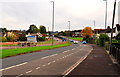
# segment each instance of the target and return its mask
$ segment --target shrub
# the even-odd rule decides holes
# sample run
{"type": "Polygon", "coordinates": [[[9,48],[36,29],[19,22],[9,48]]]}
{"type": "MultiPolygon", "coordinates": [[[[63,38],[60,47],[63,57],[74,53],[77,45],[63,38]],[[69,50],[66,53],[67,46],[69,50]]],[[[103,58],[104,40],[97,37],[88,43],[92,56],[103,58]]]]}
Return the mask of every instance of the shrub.
{"type": "Polygon", "coordinates": [[[0,42],[6,42],[7,40],[7,38],[5,37],[0,37],[0,42]]]}
{"type": "Polygon", "coordinates": [[[27,37],[19,37],[19,41],[27,41],[27,37]]]}
{"type": "Polygon", "coordinates": [[[38,36],[37,41],[45,41],[45,37],[39,37],[38,36]]]}
{"type": "Polygon", "coordinates": [[[93,44],[95,44],[95,39],[91,38],[89,38],[88,41],[88,43],[93,44]]]}
{"type": "Polygon", "coordinates": [[[105,48],[106,50],[110,50],[110,42],[105,42],[105,48]]]}
{"type": "Polygon", "coordinates": [[[109,41],[109,39],[108,35],[104,34],[100,34],[99,39],[99,45],[103,47],[104,46],[106,41],[109,41]]]}

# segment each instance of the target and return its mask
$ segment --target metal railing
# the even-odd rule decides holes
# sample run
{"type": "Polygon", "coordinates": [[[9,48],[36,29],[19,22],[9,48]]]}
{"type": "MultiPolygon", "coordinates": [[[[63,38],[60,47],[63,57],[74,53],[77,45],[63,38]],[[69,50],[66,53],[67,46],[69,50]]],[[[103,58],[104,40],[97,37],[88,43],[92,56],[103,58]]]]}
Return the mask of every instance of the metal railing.
{"type": "Polygon", "coordinates": [[[116,45],[111,45],[110,48],[110,53],[116,60],[120,65],[120,49],[115,46],[116,45]]]}

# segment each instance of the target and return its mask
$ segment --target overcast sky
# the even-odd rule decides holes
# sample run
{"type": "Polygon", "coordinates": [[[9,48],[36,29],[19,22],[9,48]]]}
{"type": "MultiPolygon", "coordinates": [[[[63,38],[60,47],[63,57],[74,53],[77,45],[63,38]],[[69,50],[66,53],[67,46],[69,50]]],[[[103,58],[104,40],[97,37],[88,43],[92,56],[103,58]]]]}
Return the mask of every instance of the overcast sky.
{"type": "MultiPolygon", "coordinates": [[[[46,27],[48,31],[48,26],[50,31],[51,30],[52,18],[52,4],[50,1],[52,0],[0,0],[0,26],[4,28],[4,27],[8,29],[9,30],[27,30],[31,24],[35,24],[38,28],[41,25],[47,26],[46,27]]],[[[93,28],[100,28],[104,28],[105,10],[105,1],[101,0],[53,0],[55,3],[55,31],[61,31],[68,30],[68,21],[71,21],[71,30],[77,30],[82,29],[87,26],[89,26],[93,28]],[[95,27],[94,26],[94,20],[96,21],[95,23],[95,27]]],[[[113,10],[113,6],[114,0],[108,0],[108,16],[107,25],[111,25],[113,10]]],[[[117,3],[116,12],[116,16],[115,23],[118,23],[118,5],[117,3]]]]}

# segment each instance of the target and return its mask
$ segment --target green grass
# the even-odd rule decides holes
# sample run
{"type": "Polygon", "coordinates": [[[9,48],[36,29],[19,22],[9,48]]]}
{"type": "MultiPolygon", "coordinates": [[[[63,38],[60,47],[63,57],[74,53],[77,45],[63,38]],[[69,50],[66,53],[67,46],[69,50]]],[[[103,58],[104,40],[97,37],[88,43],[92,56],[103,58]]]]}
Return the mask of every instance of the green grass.
{"type": "MultiPolygon", "coordinates": [[[[52,43],[52,39],[45,41],[36,43],[39,45],[40,44],[47,44],[52,43]]],[[[54,39],[53,41],[55,41],[54,39]]]]}
{"type": "Polygon", "coordinates": [[[69,39],[81,41],[84,39],[80,37],[69,37],[69,39]]]}
{"type": "Polygon", "coordinates": [[[7,49],[0,51],[0,55],[1,53],[0,58],[3,58],[16,55],[21,54],[27,53],[40,50],[52,49],[61,47],[68,46],[71,44],[69,43],[63,43],[65,44],[61,44],[52,46],[43,46],[35,47],[21,48],[11,49],[7,49]]]}
{"type": "Polygon", "coordinates": [[[12,44],[10,45],[0,45],[1,46],[5,46],[3,47],[10,46],[20,46],[16,44],[12,44]]]}

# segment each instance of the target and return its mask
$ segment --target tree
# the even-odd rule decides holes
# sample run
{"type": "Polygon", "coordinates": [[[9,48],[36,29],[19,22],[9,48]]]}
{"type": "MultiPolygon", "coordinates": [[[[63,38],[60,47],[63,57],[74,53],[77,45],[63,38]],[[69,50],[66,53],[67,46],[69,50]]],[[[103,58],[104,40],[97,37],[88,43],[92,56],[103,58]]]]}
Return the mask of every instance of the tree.
{"type": "Polygon", "coordinates": [[[0,37],[0,42],[6,42],[7,40],[7,38],[5,37],[0,37]]]}
{"type": "Polygon", "coordinates": [[[14,32],[9,32],[8,31],[7,36],[8,41],[17,41],[18,38],[19,40],[19,35],[14,32]]]}
{"type": "Polygon", "coordinates": [[[82,36],[85,38],[92,37],[93,35],[92,28],[90,27],[85,27],[81,32],[82,36]]]}
{"type": "Polygon", "coordinates": [[[5,28],[0,28],[0,32],[2,32],[3,36],[7,31],[7,29],[5,28]]]}
{"type": "Polygon", "coordinates": [[[32,26],[31,24],[27,32],[30,33],[37,33],[38,31],[38,27],[37,29],[36,25],[32,24],[32,26]]]}
{"type": "Polygon", "coordinates": [[[41,34],[46,34],[46,27],[41,25],[40,24],[39,30],[41,34]]]}

